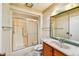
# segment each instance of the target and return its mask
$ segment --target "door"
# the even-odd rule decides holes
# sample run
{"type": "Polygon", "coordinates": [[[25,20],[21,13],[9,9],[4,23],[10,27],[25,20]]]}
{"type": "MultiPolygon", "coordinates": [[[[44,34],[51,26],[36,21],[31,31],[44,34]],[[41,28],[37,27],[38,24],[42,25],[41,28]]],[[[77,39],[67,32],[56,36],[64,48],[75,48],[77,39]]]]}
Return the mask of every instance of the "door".
{"type": "MultiPolygon", "coordinates": [[[[25,34],[27,34],[27,31],[25,32],[25,30],[24,29],[26,29],[25,25],[26,26],[26,23],[25,23],[26,22],[25,19],[22,19],[22,18],[15,18],[13,19],[13,51],[19,50],[19,49],[25,48],[25,45],[24,45],[25,41],[24,41],[25,39],[24,36],[25,34]]],[[[26,36],[26,40],[27,40],[27,36],[26,36]]],[[[26,41],[26,42],[28,42],[26,41]]],[[[27,44],[27,43],[26,44],[27,44]]]]}
{"type": "Polygon", "coordinates": [[[37,20],[27,18],[27,28],[28,40],[28,46],[36,45],[38,40],[38,25],[37,20]]]}
{"type": "Polygon", "coordinates": [[[72,36],[69,38],[72,40],[78,40],[79,42],[79,16],[73,16],[75,17],[71,17],[70,20],[70,32],[72,36]]]}
{"type": "Polygon", "coordinates": [[[73,40],[79,41],[79,8],[77,9],[76,9],[72,11],[71,10],[70,17],[70,36],[71,34],[70,39],[73,40]]]}

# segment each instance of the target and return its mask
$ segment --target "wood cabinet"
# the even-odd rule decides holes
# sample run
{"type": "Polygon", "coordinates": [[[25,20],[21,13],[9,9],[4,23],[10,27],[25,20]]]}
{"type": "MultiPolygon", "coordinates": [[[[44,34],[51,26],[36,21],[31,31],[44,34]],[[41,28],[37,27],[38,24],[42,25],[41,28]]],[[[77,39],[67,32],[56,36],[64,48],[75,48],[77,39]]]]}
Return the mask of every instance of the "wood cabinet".
{"type": "Polygon", "coordinates": [[[46,56],[52,56],[53,55],[53,51],[52,47],[45,43],[43,43],[43,55],[46,56]]]}
{"type": "Polygon", "coordinates": [[[6,56],[6,54],[4,53],[0,53],[0,56],[6,56]]]}
{"type": "Polygon", "coordinates": [[[53,47],[52,47],[44,42],[43,43],[43,51],[42,52],[43,56],[66,56],[66,55],[53,47]]]}
{"type": "Polygon", "coordinates": [[[54,50],[54,56],[65,56],[65,54],[55,49],[54,50]]]}

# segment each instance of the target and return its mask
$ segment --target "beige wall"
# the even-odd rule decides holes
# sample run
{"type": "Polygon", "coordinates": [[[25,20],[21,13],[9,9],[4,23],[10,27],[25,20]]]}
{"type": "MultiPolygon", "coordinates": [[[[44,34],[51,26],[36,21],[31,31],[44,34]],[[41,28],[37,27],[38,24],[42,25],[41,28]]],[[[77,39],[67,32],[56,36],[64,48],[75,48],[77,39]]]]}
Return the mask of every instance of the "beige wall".
{"type": "Polygon", "coordinates": [[[4,4],[3,2],[2,7],[2,11],[3,9],[2,14],[2,28],[3,26],[2,31],[2,51],[5,52],[10,52],[11,50],[11,48],[12,44],[11,46],[12,34],[12,20],[10,16],[10,13],[9,4],[4,4]]]}
{"type": "Polygon", "coordinates": [[[0,52],[2,52],[2,39],[1,41],[2,37],[2,34],[1,36],[2,32],[2,4],[0,2],[0,17],[1,15],[0,20],[0,52]]]}

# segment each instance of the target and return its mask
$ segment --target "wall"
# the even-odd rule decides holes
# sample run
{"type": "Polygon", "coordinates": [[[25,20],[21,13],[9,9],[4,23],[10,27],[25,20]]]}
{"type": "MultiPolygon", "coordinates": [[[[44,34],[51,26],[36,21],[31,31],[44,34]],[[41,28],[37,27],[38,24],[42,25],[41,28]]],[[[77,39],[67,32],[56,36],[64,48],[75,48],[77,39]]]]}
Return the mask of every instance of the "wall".
{"type": "Polygon", "coordinates": [[[12,20],[10,16],[9,4],[5,3],[3,3],[2,6],[2,52],[10,52],[11,50],[11,48],[12,44],[11,46],[12,33],[12,20]]]}
{"type": "Polygon", "coordinates": [[[2,34],[1,36],[2,32],[2,4],[0,2],[0,17],[1,15],[0,20],[0,52],[2,52],[2,39],[1,41],[2,37],[2,34]]]}
{"type": "Polygon", "coordinates": [[[42,33],[43,31],[42,36],[44,38],[50,38],[50,16],[52,16],[52,13],[56,11],[56,10],[61,8],[61,11],[63,9],[66,4],[62,3],[57,3],[59,4],[55,4],[49,8],[45,13],[44,11],[43,18],[43,24],[42,33]]]}

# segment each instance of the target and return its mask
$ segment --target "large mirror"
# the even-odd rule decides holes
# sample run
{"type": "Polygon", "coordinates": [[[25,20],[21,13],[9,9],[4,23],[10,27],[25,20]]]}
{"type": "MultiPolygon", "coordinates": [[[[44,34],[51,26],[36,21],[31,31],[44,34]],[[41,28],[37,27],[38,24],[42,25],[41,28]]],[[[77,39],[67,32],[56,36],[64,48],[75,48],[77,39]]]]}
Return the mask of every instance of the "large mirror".
{"type": "Polygon", "coordinates": [[[50,36],[53,38],[64,38],[65,40],[68,39],[75,42],[79,42],[79,7],[74,8],[72,9],[61,13],[51,17],[51,19],[50,23],[51,21],[50,25],[51,31],[50,32],[50,36]]]}

